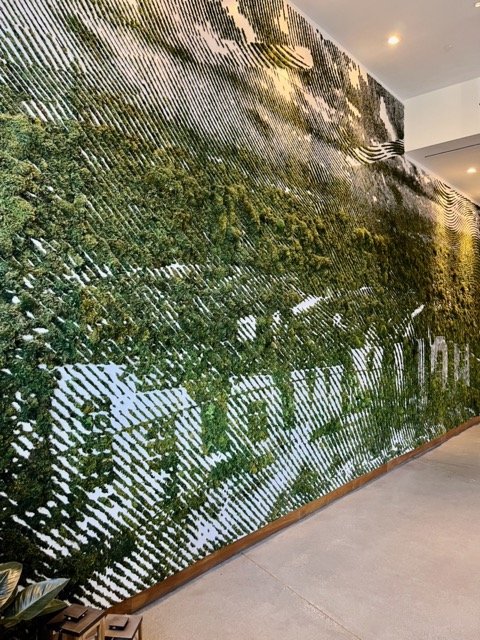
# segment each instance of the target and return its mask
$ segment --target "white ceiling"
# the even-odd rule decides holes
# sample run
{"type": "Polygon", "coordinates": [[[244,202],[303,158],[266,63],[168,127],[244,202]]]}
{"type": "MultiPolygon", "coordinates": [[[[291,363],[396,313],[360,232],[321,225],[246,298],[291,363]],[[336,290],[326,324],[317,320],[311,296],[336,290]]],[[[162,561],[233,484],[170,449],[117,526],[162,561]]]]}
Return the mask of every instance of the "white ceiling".
{"type": "Polygon", "coordinates": [[[293,3],[319,26],[320,30],[329,35],[366,67],[382,84],[402,100],[414,96],[480,76],[480,8],[474,8],[474,0],[294,0],[293,3]],[[396,47],[387,46],[387,37],[393,33],[398,33],[402,39],[401,44],[396,47]]]}

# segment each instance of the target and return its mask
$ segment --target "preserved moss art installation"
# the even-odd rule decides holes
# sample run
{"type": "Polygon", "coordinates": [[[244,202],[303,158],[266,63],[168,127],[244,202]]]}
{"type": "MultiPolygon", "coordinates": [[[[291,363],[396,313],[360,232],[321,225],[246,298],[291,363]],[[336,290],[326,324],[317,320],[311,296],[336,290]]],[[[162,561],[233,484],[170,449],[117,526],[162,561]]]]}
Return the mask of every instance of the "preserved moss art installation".
{"type": "Polygon", "coordinates": [[[403,108],[374,80],[282,0],[3,0],[0,12],[0,275],[0,361],[2,393],[0,444],[1,556],[22,558],[29,578],[64,575],[71,579],[69,598],[104,607],[146,588],[229,543],[478,414],[479,362],[479,232],[477,207],[403,158],[403,108]]]}

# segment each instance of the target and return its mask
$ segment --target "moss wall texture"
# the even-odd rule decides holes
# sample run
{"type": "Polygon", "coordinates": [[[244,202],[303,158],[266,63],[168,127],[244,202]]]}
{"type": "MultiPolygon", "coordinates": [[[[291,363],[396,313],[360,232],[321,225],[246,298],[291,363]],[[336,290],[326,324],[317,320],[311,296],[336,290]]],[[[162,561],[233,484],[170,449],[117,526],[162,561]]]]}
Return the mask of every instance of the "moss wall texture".
{"type": "Polygon", "coordinates": [[[100,606],[117,602],[188,566],[200,558],[479,413],[479,210],[471,203],[403,158],[403,106],[283,0],[252,0],[3,0],[0,10],[0,370],[2,394],[0,441],[1,557],[24,561],[29,576],[71,576],[70,598],[100,606]]]}

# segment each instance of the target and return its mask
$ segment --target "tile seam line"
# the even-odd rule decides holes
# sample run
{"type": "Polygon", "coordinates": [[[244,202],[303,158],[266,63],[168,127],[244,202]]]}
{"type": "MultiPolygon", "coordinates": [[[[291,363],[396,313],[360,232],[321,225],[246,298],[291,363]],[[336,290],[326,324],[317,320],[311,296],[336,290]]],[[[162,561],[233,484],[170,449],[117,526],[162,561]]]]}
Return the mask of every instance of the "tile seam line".
{"type": "Polygon", "coordinates": [[[418,460],[424,464],[446,466],[451,467],[457,469],[478,469],[478,464],[470,463],[461,463],[447,462],[440,460],[429,459],[425,457],[426,459],[418,460]]]}
{"type": "MultiPolygon", "coordinates": [[[[426,462],[421,465],[427,467],[439,467],[448,470],[452,471],[452,474],[456,470],[465,469],[478,470],[478,466],[472,466],[474,465],[467,466],[459,465],[455,465],[447,463],[436,462],[426,462]]],[[[456,477],[455,480],[461,482],[467,483],[468,484],[472,484],[472,482],[468,480],[463,479],[460,477],[456,477]]],[[[480,480],[480,478],[475,478],[473,484],[474,484],[480,480]]]]}
{"type": "Polygon", "coordinates": [[[245,551],[241,555],[245,557],[245,558],[276,581],[319,613],[327,620],[329,621],[346,633],[354,640],[364,640],[327,613],[317,605],[306,598],[299,593],[289,585],[285,583],[278,577],[252,558],[245,551]]]}

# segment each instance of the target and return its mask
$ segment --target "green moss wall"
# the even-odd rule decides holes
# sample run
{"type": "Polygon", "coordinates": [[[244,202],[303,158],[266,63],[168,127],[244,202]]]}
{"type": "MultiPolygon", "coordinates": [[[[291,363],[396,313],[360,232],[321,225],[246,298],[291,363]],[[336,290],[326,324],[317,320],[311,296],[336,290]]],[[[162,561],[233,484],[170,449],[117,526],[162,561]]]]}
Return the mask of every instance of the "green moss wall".
{"type": "Polygon", "coordinates": [[[479,209],[403,158],[403,106],[282,0],[267,3],[256,0],[3,0],[0,10],[0,367],[2,398],[0,441],[1,557],[25,561],[29,576],[64,575],[71,578],[70,598],[104,607],[153,585],[208,554],[478,414],[479,359],[479,209]]]}

